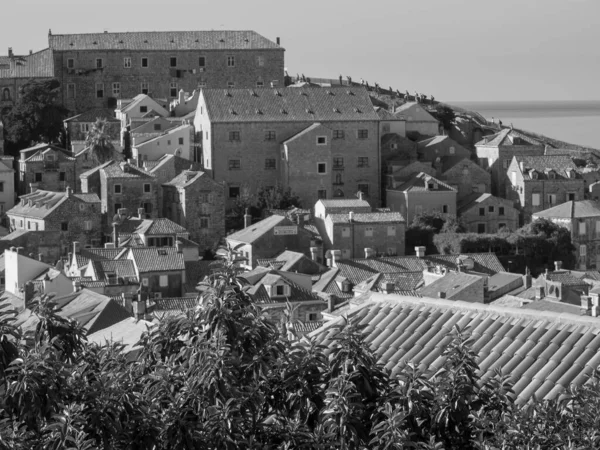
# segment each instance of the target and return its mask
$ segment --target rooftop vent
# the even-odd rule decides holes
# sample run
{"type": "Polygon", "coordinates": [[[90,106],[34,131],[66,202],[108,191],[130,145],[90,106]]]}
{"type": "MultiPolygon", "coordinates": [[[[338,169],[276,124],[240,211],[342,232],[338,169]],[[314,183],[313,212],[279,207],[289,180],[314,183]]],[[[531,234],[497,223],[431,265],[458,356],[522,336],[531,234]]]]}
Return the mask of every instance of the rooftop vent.
{"type": "Polygon", "coordinates": [[[199,39],[197,39],[194,41],[198,43],[199,41],[199,39]]]}
{"type": "Polygon", "coordinates": [[[307,96],[307,93],[304,91],[302,91],[301,90],[300,95],[307,96]]]}
{"type": "Polygon", "coordinates": [[[326,91],[327,95],[331,95],[331,96],[335,95],[332,91],[328,90],[326,91]]]}
{"type": "Polygon", "coordinates": [[[274,92],[275,96],[282,96],[281,92],[279,90],[275,90],[274,92]]]}
{"type": "Polygon", "coordinates": [[[287,111],[284,109],[282,109],[279,111],[283,114],[287,114],[287,111]]]}
{"type": "Polygon", "coordinates": [[[97,45],[97,41],[93,41],[93,44],[96,45],[97,45]]]}
{"type": "Polygon", "coordinates": [[[235,115],[236,115],[236,111],[232,108],[229,110],[230,114],[235,115]]]}
{"type": "Polygon", "coordinates": [[[226,97],[230,97],[232,96],[230,92],[229,91],[225,91],[225,95],[226,97]]]}
{"type": "Polygon", "coordinates": [[[337,108],[333,108],[333,111],[337,113],[340,113],[340,110],[337,108]]]}
{"type": "Polygon", "coordinates": [[[224,42],[226,41],[222,38],[218,41],[220,42],[224,42]]]}
{"type": "Polygon", "coordinates": [[[355,95],[353,91],[349,90],[347,92],[348,95],[353,96],[355,95]]]}
{"type": "Polygon", "coordinates": [[[248,43],[250,41],[248,40],[250,39],[246,38],[245,37],[244,42],[248,43]]]}
{"type": "Polygon", "coordinates": [[[148,40],[144,40],[144,43],[148,43],[148,40]]]}
{"type": "Polygon", "coordinates": [[[256,114],[263,114],[261,110],[257,108],[256,111],[255,109],[256,114]]]}
{"type": "Polygon", "coordinates": [[[72,41],[69,45],[72,46],[74,45],[72,41]]]}
{"type": "Polygon", "coordinates": [[[314,114],[313,111],[308,108],[306,108],[306,112],[309,114],[314,114]]]}
{"type": "Polygon", "coordinates": [[[122,44],[123,44],[123,40],[119,40],[119,43],[122,44]]]}
{"type": "Polygon", "coordinates": [[[354,111],[357,113],[361,113],[361,110],[358,108],[354,108],[354,111]]]}
{"type": "Polygon", "coordinates": [[[252,90],[248,91],[250,92],[250,95],[254,97],[258,97],[258,93],[257,95],[256,91],[252,90]]]}

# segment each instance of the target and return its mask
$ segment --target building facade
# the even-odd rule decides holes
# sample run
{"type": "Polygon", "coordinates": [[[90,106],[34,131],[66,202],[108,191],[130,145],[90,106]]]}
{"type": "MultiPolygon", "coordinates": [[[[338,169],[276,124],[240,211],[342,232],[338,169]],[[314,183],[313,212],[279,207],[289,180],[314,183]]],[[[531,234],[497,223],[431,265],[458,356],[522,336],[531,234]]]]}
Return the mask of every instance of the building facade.
{"type": "Polygon", "coordinates": [[[120,121],[115,116],[114,110],[106,109],[93,109],[64,120],[64,125],[70,150],[74,155],[82,151],[85,147],[85,141],[90,130],[92,130],[97,120],[105,120],[104,133],[108,135],[112,144],[117,150],[121,150],[121,141],[120,137],[121,131],[120,121]]]}
{"type": "Polygon", "coordinates": [[[439,179],[454,187],[457,191],[457,200],[459,201],[475,192],[480,193],[487,193],[491,192],[491,174],[469,159],[463,159],[458,156],[456,157],[442,158],[442,167],[438,175],[439,179]]]}
{"type": "Polygon", "coordinates": [[[48,144],[39,144],[37,145],[20,151],[18,192],[21,195],[31,192],[32,188],[49,190],[54,191],[64,191],[68,186],[75,190],[77,186],[76,175],[76,158],[72,156],[64,149],[48,144]]]}
{"type": "Polygon", "coordinates": [[[519,211],[515,208],[510,200],[505,199],[493,196],[488,193],[482,194],[474,193],[459,200],[457,210],[459,216],[469,232],[480,233],[494,233],[504,228],[515,231],[519,226],[519,211]]]}

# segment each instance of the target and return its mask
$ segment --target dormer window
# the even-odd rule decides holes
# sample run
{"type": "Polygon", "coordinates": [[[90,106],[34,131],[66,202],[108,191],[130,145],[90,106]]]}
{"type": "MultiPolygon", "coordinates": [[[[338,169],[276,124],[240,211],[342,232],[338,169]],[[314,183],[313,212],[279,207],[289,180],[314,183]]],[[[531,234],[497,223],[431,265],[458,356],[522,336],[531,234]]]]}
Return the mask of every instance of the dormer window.
{"type": "Polygon", "coordinates": [[[285,297],[290,295],[290,288],[288,285],[284,284],[277,284],[273,285],[265,285],[265,287],[269,296],[269,297],[273,298],[278,297],[285,297]]]}
{"type": "Polygon", "coordinates": [[[534,170],[532,170],[531,173],[531,178],[534,179],[538,179],[538,173],[534,170]]]}
{"type": "Polygon", "coordinates": [[[551,179],[555,179],[556,177],[556,173],[554,171],[550,170],[548,173],[548,178],[551,179]]]}

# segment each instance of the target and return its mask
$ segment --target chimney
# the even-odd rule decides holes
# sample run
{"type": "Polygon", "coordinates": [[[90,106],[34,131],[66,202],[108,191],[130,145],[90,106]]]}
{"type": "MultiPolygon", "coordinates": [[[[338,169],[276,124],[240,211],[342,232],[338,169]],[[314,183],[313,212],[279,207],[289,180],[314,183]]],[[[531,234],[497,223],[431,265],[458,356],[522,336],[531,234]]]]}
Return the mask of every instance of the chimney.
{"type": "Polygon", "coordinates": [[[9,57],[13,57],[14,56],[13,53],[12,47],[8,47],[8,55],[9,57]]]}
{"type": "Polygon", "coordinates": [[[119,236],[118,229],[118,222],[113,222],[112,224],[113,232],[112,230],[112,235],[113,243],[115,248],[118,247],[118,240],[119,236]]]}
{"type": "Polygon", "coordinates": [[[318,256],[319,248],[317,247],[310,247],[310,249],[311,259],[316,262],[318,261],[318,256]]]}
{"type": "Polygon", "coordinates": [[[581,307],[580,314],[583,315],[591,315],[591,310],[592,306],[590,297],[582,294],[581,299],[581,307]]]}
{"type": "Polygon", "coordinates": [[[43,262],[43,255],[44,254],[40,253],[38,255],[38,261],[43,262]]]}
{"type": "Polygon", "coordinates": [[[31,54],[32,56],[33,52],[30,48],[29,53],[30,56],[31,54]]]}
{"type": "Polygon", "coordinates": [[[298,213],[296,215],[296,221],[299,227],[302,228],[304,225],[304,214],[298,213]]]}
{"type": "Polygon", "coordinates": [[[34,183],[29,183],[30,191],[30,193],[35,193],[37,190],[37,188],[34,183]]]}
{"type": "Polygon", "coordinates": [[[364,249],[365,255],[365,259],[367,259],[372,258],[376,256],[376,252],[374,249],[370,248],[366,248],[364,249]]]}
{"type": "Polygon", "coordinates": [[[443,299],[447,298],[446,297],[446,292],[442,291],[439,291],[438,294],[438,298],[443,299]]]}
{"type": "Polygon", "coordinates": [[[130,295],[126,295],[125,293],[121,293],[121,296],[124,308],[130,313],[132,313],[133,312],[132,299],[130,295]]]}
{"type": "Polygon", "coordinates": [[[362,191],[358,191],[358,198],[359,200],[363,200],[364,199],[364,195],[362,191]]]}
{"type": "Polygon", "coordinates": [[[249,212],[248,208],[245,209],[244,220],[244,228],[246,228],[252,225],[252,217],[249,213],[249,212]]]}
{"type": "Polygon", "coordinates": [[[562,261],[555,261],[554,263],[555,267],[555,271],[560,271],[562,268],[562,261]]]}
{"type": "Polygon", "coordinates": [[[353,211],[351,211],[347,214],[349,214],[349,222],[352,223],[353,221],[353,215],[354,215],[353,211]]]}
{"type": "Polygon", "coordinates": [[[331,267],[337,267],[337,263],[341,258],[341,251],[339,250],[331,250],[331,267]]]}
{"type": "Polygon", "coordinates": [[[177,240],[176,243],[176,248],[178,253],[183,253],[183,242],[179,240],[177,240]]]}
{"type": "Polygon", "coordinates": [[[73,244],[73,254],[75,255],[79,254],[80,247],[80,243],[78,241],[74,241],[73,244]]]}
{"type": "Polygon", "coordinates": [[[388,281],[383,283],[383,292],[386,294],[393,294],[395,290],[395,283],[388,281]]]}
{"type": "Polygon", "coordinates": [[[132,303],[132,307],[134,318],[137,320],[141,320],[145,318],[146,312],[146,293],[140,292],[138,296],[132,303]]]}
{"type": "Polygon", "coordinates": [[[522,278],[523,280],[523,287],[527,289],[531,287],[532,283],[532,277],[530,271],[528,267],[526,267],[526,271],[525,276],[524,274],[522,278]]]}
{"type": "Polygon", "coordinates": [[[16,247],[15,251],[16,251],[17,254],[20,254],[23,249],[24,251],[24,247],[16,247]]]}
{"type": "Polygon", "coordinates": [[[524,163],[525,162],[521,161],[520,160],[519,165],[521,172],[525,172],[525,168],[524,163]]]}
{"type": "Polygon", "coordinates": [[[548,279],[549,272],[548,268],[546,268],[544,274],[544,278],[547,279],[548,279]]]}
{"type": "Polygon", "coordinates": [[[425,257],[426,247],[422,246],[416,246],[415,248],[416,256],[419,258],[423,258],[425,257]]]}
{"type": "Polygon", "coordinates": [[[73,286],[73,292],[77,292],[81,290],[81,281],[79,280],[73,280],[72,284],[73,286]]]}
{"type": "Polygon", "coordinates": [[[71,197],[72,193],[72,188],[69,186],[67,186],[66,189],[66,194],[67,198],[71,197]]]}
{"type": "Polygon", "coordinates": [[[180,89],[178,95],[178,100],[179,104],[183,104],[185,101],[185,94],[183,89],[180,89]]]}
{"type": "Polygon", "coordinates": [[[68,264],[71,264],[72,259],[73,255],[70,251],[68,254],[68,264]]]}
{"type": "Polygon", "coordinates": [[[276,41],[277,45],[281,45],[280,44],[281,40],[280,42],[280,37],[276,37],[276,41]]]}
{"type": "Polygon", "coordinates": [[[544,298],[545,296],[545,290],[543,286],[536,286],[535,289],[535,300],[540,300],[544,298]]]}
{"type": "Polygon", "coordinates": [[[24,284],[23,295],[24,304],[25,308],[29,307],[34,297],[35,291],[33,283],[29,281],[24,284]]]}
{"type": "Polygon", "coordinates": [[[138,208],[137,210],[138,216],[140,219],[144,219],[145,217],[145,209],[143,208],[138,208]]]}
{"type": "Polygon", "coordinates": [[[327,298],[327,310],[328,312],[332,312],[335,310],[336,298],[334,295],[329,295],[327,298]]]}

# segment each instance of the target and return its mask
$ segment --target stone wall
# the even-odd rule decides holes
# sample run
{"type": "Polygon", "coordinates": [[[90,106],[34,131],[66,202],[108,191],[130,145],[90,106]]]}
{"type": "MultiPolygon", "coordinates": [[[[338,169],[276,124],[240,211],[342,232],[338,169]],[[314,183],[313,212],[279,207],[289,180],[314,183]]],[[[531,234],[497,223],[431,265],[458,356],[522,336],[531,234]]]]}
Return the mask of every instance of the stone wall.
{"type": "Polygon", "coordinates": [[[102,170],[100,173],[100,195],[102,206],[102,212],[107,214],[107,219],[110,221],[119,208],[126,208],[130,214],[136,214],[138,209],[149,203],[151,210],[150,212],[146,211],[147,218],[157,218],[160,212],[158,203],[160,186],[155,178],[139,178],[135,177],[129,178],[108,178],[102,170]],[[115,185],[121,185],[121,193],[115,193],[115,185]],[[145,192],[144,185],[150,184],[150,192],[145,192]]]}
{"type": "Polygon", "coordinates": [[[342,251],[342,259],[353,258],[361,258],[365,257],[365,248],[371,248],[378,254],[400,255],[401,256],[405,254],[405,235],[406,225],[403,223],[348,223],[334,224],[329,220],[325,220],[327,232],[331,239],[332,243],[332,249],[342,251]],[[372,236],[367,236],[366,231],[368,227],[372,232],[372,236]]]}
{"type": "Polygon", "coordinates": [[[472,161],[465,159],[454,166],[442,174],[439,178],[447,183],[457,189],[457,199],[458,201],[474,192],[485,193],[491,192],[491,175],[472,161]]]}

